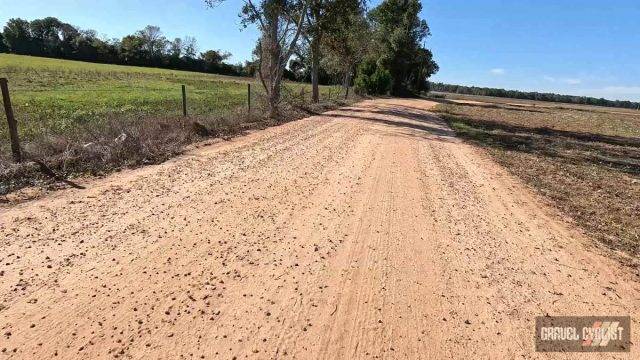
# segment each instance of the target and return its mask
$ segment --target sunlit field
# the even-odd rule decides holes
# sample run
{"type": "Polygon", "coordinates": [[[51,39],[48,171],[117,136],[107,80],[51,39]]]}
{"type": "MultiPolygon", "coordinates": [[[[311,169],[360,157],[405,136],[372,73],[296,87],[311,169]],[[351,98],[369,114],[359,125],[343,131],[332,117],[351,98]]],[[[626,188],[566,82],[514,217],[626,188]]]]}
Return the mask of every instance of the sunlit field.
{"type": "MultiPolygon", "coordinates": [[[[0,77],[8,77],[15,115],[18,121],[20,136],[26,140],[48,135],[65,133],[85,124],[103,120],[107,117],[137,115],[177,116],[182,114],[182,85],[186,85],[187,97],[187,108],[189,115],[219,115],[247,104],[247,83],[251,83],[254,96],[262,90],[255,79],[183,71],[93,63],[5,54],[0,54],[0,77]]],[[[320,91],[324,98],[336,98],[341,90],[337,87],[323,86],[320,91]]],[[[310,86],[306,84],[287,83],[288,90],[298,96],[302,90],[308,93],[310,86]]],[[[3,115],[0,125],[0,137],[7,138],[7,125],[3,115]]]]}

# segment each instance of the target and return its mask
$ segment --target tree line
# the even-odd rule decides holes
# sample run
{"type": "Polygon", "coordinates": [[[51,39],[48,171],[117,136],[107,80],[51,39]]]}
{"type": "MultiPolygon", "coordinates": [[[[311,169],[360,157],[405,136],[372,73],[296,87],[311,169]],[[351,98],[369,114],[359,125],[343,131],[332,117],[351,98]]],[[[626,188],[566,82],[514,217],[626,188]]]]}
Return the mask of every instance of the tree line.
{"type": "Polygon", "coordinates": [[[433,91],[463,94],[487,96],[530,100],[556,102],[575,104],[589,105],[611,107],[635,109],[640,109],[640,102],[635,102],[623,100],[609,100],[602,98],[589,97],[585,96],[564,95],[552,93],[528,92],[495,88],[456,85],[440,83],[430,83],[430,90],[433,91]]]}
{"type": "Polygon", "coordinates": [[[200,52],[195,38],[188,36],[171,40],[167,39],[158,26],[150,25],[130,35],[125,36],[121,39],[105,39],[100,37],[95,30],[84,30],[53,17],[47,17],[30,21],[18,18],[9,19],[0,35],[0,52],[94,62],[127,65],[155,67],[243,76],[253,76],[252,64],[248,62],[244,64],[229,64],[225,62],[232,54],[219,50],[208,50],[200,52]]]}

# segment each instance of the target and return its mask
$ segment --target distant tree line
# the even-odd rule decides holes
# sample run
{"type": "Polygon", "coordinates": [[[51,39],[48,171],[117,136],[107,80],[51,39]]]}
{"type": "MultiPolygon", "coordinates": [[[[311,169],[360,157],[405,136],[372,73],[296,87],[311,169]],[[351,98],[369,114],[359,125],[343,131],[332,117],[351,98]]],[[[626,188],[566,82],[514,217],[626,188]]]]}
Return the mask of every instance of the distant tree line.
{"type": "Polygon", "coordinates": [[[150,25],[120,39],[105,39],[100,37],[95,30],[84,30],[53,17],[29,21],[17,18],[10,19],[0,33],[0,52],[103,63],[155,67],[242,76],[253,76],[254,66],[249,62],[242,64],[229,64],[224,62],[232,55],[228,52],[217,50],[207,50],[199,53],[196,39],[189,36],[170,40],[165,37],[159,27],[150,25]]]}
{"type": "Polygon", "coordinates": [[[640,102],[633,102],[624,100],[609,100],[602,98],[598,98],[582,96],[566,95],[551,93],[526,92],[515,90],[507,90],[503,89],[456,85],[440,83],[430,83],[430,90],[433,91],[463,94],[487,96],[520,99],[578,104],[611,107],[636,109],[640,109],[640,102]]]}

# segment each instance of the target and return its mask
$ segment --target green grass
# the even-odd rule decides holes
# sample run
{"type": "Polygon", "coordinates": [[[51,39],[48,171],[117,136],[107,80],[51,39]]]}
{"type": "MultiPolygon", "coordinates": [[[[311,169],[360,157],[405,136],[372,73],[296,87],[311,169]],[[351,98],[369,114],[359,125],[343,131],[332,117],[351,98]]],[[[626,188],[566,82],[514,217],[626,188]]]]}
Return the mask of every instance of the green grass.
{"type": "MultiPolygon", "coordinates": [[[[86,124],[103,121],[108,117],[119,116],[126,117],[134,115],[175,116],[182,113],[181,84],[187,85],[188,111],[190,115],[219,115],[245,105],[247,101],[247,83],[253,83],[252,89],[263,90],[253,79],[164,69],[101,64],[6,54],[0,54],[0,77],[8,77],[11,96],[22,140],[29,141],[44,136],[67,134],[86,124]]],[[[335,87],[322,87],[321,92],[324,97],[337,96],[339,90],[335,87]]],[[[3,113],[0,123],[0,137],[7,139],[7,124],[3,113]]],[[[302,88],[309,89],[308,85],[288,83],[289,90],[299,93],[302,88]]],[[[0,150],[6,152],[6,141],[1,141],[0,150]]]]}

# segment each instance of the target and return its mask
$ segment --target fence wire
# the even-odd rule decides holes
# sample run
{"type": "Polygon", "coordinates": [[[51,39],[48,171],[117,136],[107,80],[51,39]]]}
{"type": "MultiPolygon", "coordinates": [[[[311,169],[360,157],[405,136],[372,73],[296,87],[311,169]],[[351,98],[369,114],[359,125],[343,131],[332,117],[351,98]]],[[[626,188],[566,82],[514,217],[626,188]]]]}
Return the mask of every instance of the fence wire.
{"type": "MultiPolygon", "coordinates": [[[[164,87],[131,86],[119,84],[110,88],[70,87],[59,85],[53,88],[44,88],[40,86],[12,86],[9,79],[10,94],[21,140],[26,142],[46,136],[66,134],[78,128],[107,119],[141,117],[173,117],[182,116],[183,103],[181,85],[177,83],[164,87]]],[[[252,116],[263,116],[266,105],[266,95],[263,86],[258,82],[214,81],[212,86],[192,85],[186,84],[186,107],[188,116],[224,116],[234,112],[248,112],[250,107],[252,116]],[[252,87],[249,93],[248,84],[252,87]]],[[[310,84],[285,83],[282,90],[283,102],[298,105],[308,104],[311,96],[310,84]]],[[[3,111],[0,120],[0,155],[5,156],[11,152],[8,143],[8,128],[6,118],[3,111]]],[[[344,90],[338,86],[322,86],[320,94],[322,101],[335,101],[344,98],[344,90]]]]}

